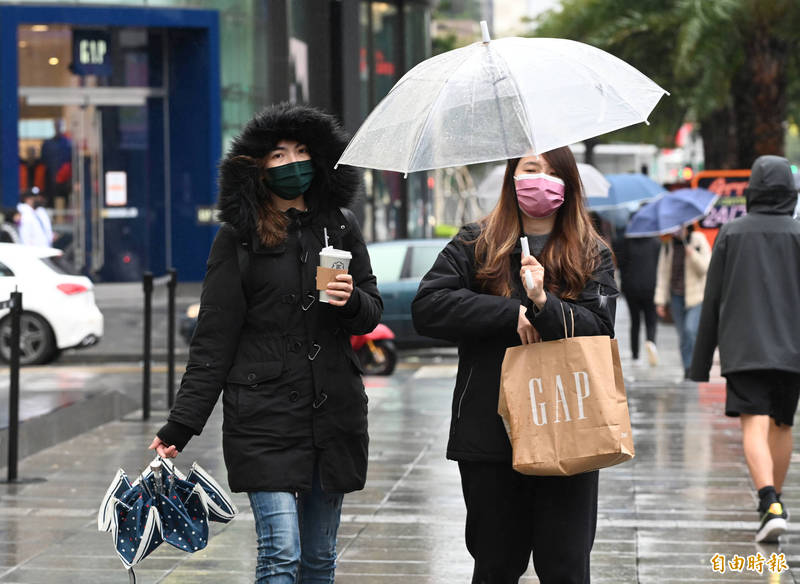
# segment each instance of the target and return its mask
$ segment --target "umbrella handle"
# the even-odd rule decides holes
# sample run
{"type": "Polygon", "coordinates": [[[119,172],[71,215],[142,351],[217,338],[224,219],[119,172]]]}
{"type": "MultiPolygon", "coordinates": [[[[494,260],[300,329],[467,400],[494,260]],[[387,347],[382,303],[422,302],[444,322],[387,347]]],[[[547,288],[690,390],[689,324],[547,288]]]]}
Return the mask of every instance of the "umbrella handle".
{"type": "Polygon", "coordinates": [[[154,481],[156,490],[156,495],[159,496],[163,493],[162,472],[162,462],[160,457],[150,465],[150,469],[153,474],[154,481]]]}
{"type": "Polygon", "coordinates": [[[133,569],[132,567],[127,569],[128,574],[129,578],[129,584],[136,584],[136,577],[133,569]]]}

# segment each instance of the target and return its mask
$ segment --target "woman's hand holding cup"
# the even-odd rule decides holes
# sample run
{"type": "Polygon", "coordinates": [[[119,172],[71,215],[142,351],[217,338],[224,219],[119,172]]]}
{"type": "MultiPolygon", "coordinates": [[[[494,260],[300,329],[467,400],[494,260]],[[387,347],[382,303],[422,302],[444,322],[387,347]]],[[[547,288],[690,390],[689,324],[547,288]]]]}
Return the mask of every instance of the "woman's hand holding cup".
{"type": "Polygon", "coordinates": [[[532,287],[525,286],[527,297],[540,309],[543,307],[547,300],[544,288],[544,269],[534,256],[530,255],[522,256],[521,265],[520,276],[523,282],[526,282],[525,272],[529,271],[531,275],[533,283],[532,287]]]}
{"type": "Polygon", "coordinates": [[[335,281],[328,282],[326,290],[329,299],[328,301],[330,305],[341,307],[345,305],[352,294],[354,288],[352,275],[348,274],[338,274],[335,281]]]}

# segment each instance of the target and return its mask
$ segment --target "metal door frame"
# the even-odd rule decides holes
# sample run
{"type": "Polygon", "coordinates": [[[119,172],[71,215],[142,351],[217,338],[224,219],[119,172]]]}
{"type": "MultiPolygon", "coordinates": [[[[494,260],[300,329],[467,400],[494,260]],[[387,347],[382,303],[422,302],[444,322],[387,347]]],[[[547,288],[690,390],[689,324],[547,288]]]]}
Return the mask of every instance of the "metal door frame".
{"type": "MultiPolygon", "coordinates": [[[[0,4],[0,104],[0,182],[3,204],[10,207],[18,202],[19,186],[18,128],[19,70],[18,26],[37,24],[61,24],[80,27],[134,27],[163,29],[165,43],[163,73],[168,94],[162,95],[166,114],[160,118],[168,135],[164,142],[165,178],[165,224],[168,230],[165,255],[158,254],[158,263],[176,267],[186,280],[201,280],[205,271],[205,254],[197,252],[210,246],[217,229],[217,225],[199,223],[193,210],[215,204],[217,188],[217,164],[222,153],[221,92],[219,10],[208,9],[137,6],[96,6],[64,4],[0,4]],[[191,242],[191,245],[176,245],[177,242],[191,242]]],[[[153,97],[159,97],[157,88],[124,88],[124,99],[135,99],[137,91],[153,97]]],[[[34,90],[41,99],[43,90],[34,90]]],[[[92,88],[96,92],[105,88],[92,88]]]]}
{"type": "MultiPolygon", "coordinates": [[[[75,257],[75,268],[81,271],[87,267],[88,256],[86,219],[90,221],[91,264],[88,268],[90,273],[95,273],[102,269],[105,259],[105,223],[103,215],[105,187],[103,159],[102,124],[101,112],[95,108],[132,106],[147,107],[147,98],[164,98],[165,116],[166,120],[164,132],[165,148],[168,152],[169,137],[168,108],[166,101],[168,88],[129,87],[19,87],[18,95],[31,106],[60,106],[77,105],[81,114],[79,122],[70,128],[76,143],[72,153],[73,183],[73,202],[68,208],[73,214],[73,242],[75,257]],[[90,177],[85,176],[85,155],[83,147],[84,142],[92,159],[90,166],[92,173],[90,177]],[[88,188],[91,195],[87,213],[85,196],[88,188]],[[90,105],[95,107],[91,119],[87,119],[90,105]]],[[[168,265],[171,253],[171,242],[169,178],[169,160],[166,160],[165,185],[165,251],[168,265]]]]}

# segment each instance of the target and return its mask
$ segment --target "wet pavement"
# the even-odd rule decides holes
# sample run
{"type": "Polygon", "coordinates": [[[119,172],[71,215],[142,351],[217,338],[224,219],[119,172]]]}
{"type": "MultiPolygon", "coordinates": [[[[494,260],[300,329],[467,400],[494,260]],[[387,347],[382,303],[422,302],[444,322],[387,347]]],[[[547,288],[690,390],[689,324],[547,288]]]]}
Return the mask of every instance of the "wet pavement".
{"type": "MultiPolygon", "coordinates": [[[[724,387],[720,380],[707,384],[682,383],[675,333],[669,326],[659,327],[660,367],[630,363],[625,306],[621,306],[617,321],[637,453],[635,460],[601,472],[598,529],[592,559],[593,583],[792,582],[800,575],[800,531],[792,529],[779,546],[756,546],[752,540],[757,525],[756,502],[742,454],[738,421],[723,417],[724,387]],[[713,560],[724,556],[725,572],[714,571],[713,560]],[[777,560],[789,563],[781,574],[777,560]]],[[[472,563],[463,543],[464,513],[457,467],[444,459],[456,359],[446,354],[436,358],[406,360],[391,378],[369,377],[365,379],[370,400],[370,464],[366,489],[345,497],[339,540],[337,584],[469,583],[472,563]]],[[[134,474],[151,460],[145,448],[166,414],[155,410],[152,422],[142,422],[136,412],[23,459],[20,465],[21,478],[44,477],[44,482],[0,486],[0,583],[126,583],[127,577],[113,550],[110,534],[96,531],[96,508],[118,466],[134,474]]],[[[236,494],[240,516],[228,525],[212,524],[212,538],[207,549],[188,556],[164,544],[136,570],[140,583],[247,583],[253,580],[255,550],[254,524],[245,495],[236,494]]],[[[178,468],[187,468],[195,459],[221,481],[225,477],[220,440],[221,412],[217,410],[201,436],[195,437],[177,460],[178,468]]],[[[82,389],[112,383],[136,395],[141,378],[135,367],[112,374],[99,367],[83,369],[82,389]]],[[[800,466],[794,462],[783,497],[790,511],[800,508],[800,492],[795,492],[800,466]]],[[[538,582],[531,566],[521,582],[538,582]]]]}

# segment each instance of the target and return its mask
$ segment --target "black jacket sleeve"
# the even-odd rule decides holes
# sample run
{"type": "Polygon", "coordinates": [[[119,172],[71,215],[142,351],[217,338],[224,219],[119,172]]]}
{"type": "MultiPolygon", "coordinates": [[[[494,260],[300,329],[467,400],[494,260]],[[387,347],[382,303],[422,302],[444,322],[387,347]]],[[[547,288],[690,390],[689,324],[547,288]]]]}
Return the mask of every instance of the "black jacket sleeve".
{"type": "Polygon", "coordinates": [[[574,318],[574,336],[584,336],[603,335],[614,336],[615,311],[618,292],[614,276],[614,265],[611,251],[602,244],[599,265],[576,300],[563,300],[550,291],[546,292],[547,300],[543,308],[537,311],[532,307],[528,309],[527,316],[531,323],[545,341],[564,338],[565,334],[564,318],[566,317],[567,333],[572,337],[572,318],[574,318]]]}
{"type": "Polygon", "coordinates": [[[187,367],[167,423],[157,434],[162,441],[175,445],[180,451],[193,434],[200,434],[217,401],[236,353],[246,312],[246,301],[242,287],[236,248],[238,241],[231,228],[223,227],[218,233],[212,245],[207,264],[207,272],[202,286],[201,305],[195,331],[191,340],[187,367]]]}
{"type": "Polygon", "coordinates": [[[689,378],[695,381],[708,381],[713,359],[714,352],[718,343],[718,336],[719,314],[726,255],[726,246],[725,227],[723,226],[716,238],[707,273],[701,313],[689,374],[689,378]]]}
{"type": "Polygon", "coordinates": [[[372,272],[369,255],[355,215],[350,211],[343,208],[343,213],[350,227],[350,249],[352,256],[349,268],[349,272],[353,278],[354,289],[348,302],[338,310],[337,315],[342,327],[352,335],[368,334],[379,324],[383,308],[383,304],[377,288],[377,281],[372,272]]]}
{"type": "Polygon", "coordinates": [[[500,333],[513,333],[517,327],[521,303],[518,299],[476,292],[469,287],[473,272],[472,255],[459,234],[440,253],[429,272],[424,276],[412,304],[413,325],[419,334],[458,342],[462,337],[482,337],[500,333]]]}

